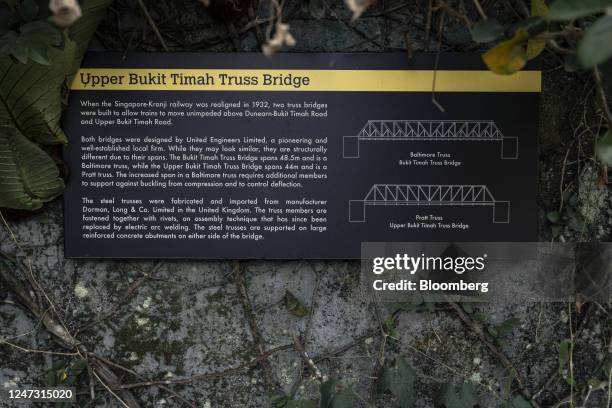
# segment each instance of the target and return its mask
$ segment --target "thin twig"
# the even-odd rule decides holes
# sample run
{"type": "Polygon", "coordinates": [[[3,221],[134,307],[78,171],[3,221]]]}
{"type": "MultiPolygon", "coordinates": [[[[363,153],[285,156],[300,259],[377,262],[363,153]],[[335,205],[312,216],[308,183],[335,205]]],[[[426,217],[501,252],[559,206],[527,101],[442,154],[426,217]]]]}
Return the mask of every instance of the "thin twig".
{"type": "Polygon", "coordinates": [[[163,385],[184,384],[190,384],[200,381],[214,379],[237,374],[260,364],[274,354],[278,352],[288,350],[294,347],[293,344],[287,344],[267,351],[261,354],[252,360],[234,367],[229,368],[221,371],[208,373],[200,374],[185,378],[162,380],[155,380],[124,384],[118,384],[113,386],[113,389],[122,390],[163,385]]]}
{"type": "Polygon", "coordinates": [[[488,18],[482,6],[479,1],[480,0],[473,0],[475,6],[478,12],[482,19],[486,20],[488,18]]]}
{"type": "Polygon", "coordinates": [[[98,375],[93,369],[92,372],[93,374],[96,378],[111,395],[116,399],[126,408],[130,408],[130,406],[119,397],[98,375]]]}
{"type": "Polygon", "coordinates": [[[42,350],[34,349],[23,347],[5,340],[0,339],[0,344],[4,344],[11,347],[19,350],[25,352],[30,353],[45,354],[49,355],[70,356],[76,356],[80,354],[76,352],[58,352],[47,350],[42,350]]]}
{"type": "Polygon", "coordinates": [[[144,4],[143,0],[138,0],[139,5],[142,10],[144,15],[155,34],[166,52],[169,52],[169,49],[166,44],[154,21],[150,15],[150,14],[145,4],[144,4]]]}
{"type": "Polygon", "coordinates": [[[524,398],[535,408],[539,408],[539,404],[533,400],[530,392],[524,387],[523,382],[518,376],[518,372],[512,363],[505,354],[500,351],[494,344],[495,340],[485,332],[482,329],[478,324],[473,321],[471,317],[466,314],[458,303],[449,300],[449,304],[454,310],[462,321],[474,332],[481,341],[500,361],[509,372],[515,372],[516,374],[515,378],[519,386],[519,389],[524,398]]]}
{"type": "Polygon", "coordinates": [[[610,106],[607,99],[606,93],[604,89],[602,76],[600,71],[598,67],[593,68],[593,74],[594,76],[598,94],[600,101],[602,110],[608,123],[608,128],[612,130],[612,111],[610,110],[610,106]]]}
{"type": "Polygon", "coordinates": [[[436,86],[439,60],[441,53],[441,46],[443,34],[445,14],[443,14],[440,18],[438,47],[435,59],[434,75],[432,83],[432,103],[443,113],[445,113],[445,109],[438,101],[436,97],[436,86]]]}
{"type": "MultiPolygon", "coordinates": [[[[144,377],[133,370],[107,359],[94,353],[89,353],[90,357],[97,359],[103,362],[108,365],[129,373],[137,378],[141,380],[145,380],[144,377]]],[[[168,387],[160,384],[156,386],[167,392],[183,402],[184,403],[191,408],[196,408],[196,406],[175,391],[168,387]]]]}
{"type": "MultiPolygon", "coordinates": [[[[244,313],[247,319],[253,339],[253,341],[259,355],[261,356],[265,355],[265,347],[263,338],[257,325],[250,300],[247,291],[243,270],[243,264],[239,261],[235,261],[234,268],[234,276],[236,288],[243,308],[244,313]]],[[[266,356],[260,363],[263,372],[264,384],[268,393],[272,395],[273,389],[273,377],[271,368],[266,356]]]]}
{"type": "Polygon", "coordinates": [[[324,378],[320,371],[308,354],[300,342],[299,338],[295,335],[292,336],[294,346],[296,350],[304,362],[308,365],[315,375],[319,382],[324,382],[324,378]]]}
{"type": "Polygon", "coordinates": [[[425,29],[425,41],[426,51],[430,51],[430,42],[431,24],[433,16],[433,0],[429,0],[428,5],[428,9],[426,22],[425,29]]]}

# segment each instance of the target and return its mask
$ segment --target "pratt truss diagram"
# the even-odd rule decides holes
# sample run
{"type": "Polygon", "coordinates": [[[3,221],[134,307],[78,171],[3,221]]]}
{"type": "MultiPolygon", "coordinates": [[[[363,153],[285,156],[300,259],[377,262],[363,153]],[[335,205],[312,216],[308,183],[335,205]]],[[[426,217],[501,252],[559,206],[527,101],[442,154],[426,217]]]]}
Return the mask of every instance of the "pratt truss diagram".
{"type": "Polygon", "coordinates": [[[343,136],[343,158],[360,158],[360,141],[485,141],[501,142],[501,159],[518,159],[518,138],[504,136],[494,121],[434,121],[412,120],[369,120],[356,136],[343,136]]]}
{"type": "Polygon", "coordinates": [[[506,224],[510,222],[510,201],[496,201],[486,185],[419,185],[397,184],[374,184],[362,200],[349,200],[349,222],[358,223],[366,221],[366,206],[485,206],[492,207],[493,212],[492,217],[494,223],[506,224]]]}

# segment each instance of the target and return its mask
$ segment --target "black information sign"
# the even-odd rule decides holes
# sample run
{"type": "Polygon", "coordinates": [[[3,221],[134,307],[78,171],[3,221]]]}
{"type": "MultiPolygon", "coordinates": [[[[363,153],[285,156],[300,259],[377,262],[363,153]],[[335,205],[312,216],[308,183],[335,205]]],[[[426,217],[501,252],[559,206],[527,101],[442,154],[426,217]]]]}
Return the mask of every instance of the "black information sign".
{"type": "Polygon", "coordinates": [[[443,54],[435,72],[433,55],[419,55],[410,59],[404,54],[282,54],[269,58],[256,54],[136,54],[92,53],[73,82],[69,107],[62,123],[71,142],[64,153],[71,170],[65,198],[66,257],[157,258],[247,258],[292,259],[359,258],[361,241],[537,241],[537,117],[541,72],[529,70],[507,77],[487,72],[477,55],[443,54]],[[439,106],[432,104],[432,88],[439,106]]]}

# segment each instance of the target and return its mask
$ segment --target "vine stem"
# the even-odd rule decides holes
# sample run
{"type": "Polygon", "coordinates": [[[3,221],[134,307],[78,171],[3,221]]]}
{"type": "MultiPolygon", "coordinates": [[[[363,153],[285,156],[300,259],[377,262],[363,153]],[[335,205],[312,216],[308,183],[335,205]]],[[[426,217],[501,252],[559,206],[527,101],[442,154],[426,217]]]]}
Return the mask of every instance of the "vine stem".
{"type": "Polygon", "coordinates": [[[597,66],[593,70],[593,75],[596,83],[597,91],[600,101],[602,110],[605,117],[608,123],[609,130],[612,130],[612,112],[610,108],[604,88],[603,83],[601,72],[597,66]]]}
{"type": "Polygon", "coordinates": [[[459,304],[449,299],[449,303],[462,321],[466,325],[474,332],[481,341],[500,361],[508,371],[516,373],[516,380],[519,386],[520,392],[533,408],[540,408],[539,404],[533,400],[531,393],[527,390],[518,375],[518,372],[508,357],[495,346],[493,338],[483,331],[481,327],[470,318],[463,310],[459,304]]]}
{"type": "Polygon", "coordinates": [[[480,0],[473,0],[475,6],[477,10],[480,15],[484,20],[488,19],[488,17],[484,11],[483,7],[482,6],[479,1],[480,0]]]}

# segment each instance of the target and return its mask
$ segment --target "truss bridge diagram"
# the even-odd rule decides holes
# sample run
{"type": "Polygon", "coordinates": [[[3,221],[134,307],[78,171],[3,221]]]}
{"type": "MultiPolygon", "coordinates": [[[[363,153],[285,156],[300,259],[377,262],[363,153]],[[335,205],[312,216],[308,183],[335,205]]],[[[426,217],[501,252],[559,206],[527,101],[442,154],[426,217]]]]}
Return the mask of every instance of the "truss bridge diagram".
{"type": "Polygon", "coordinates": [[[464,141],[487,142],[499,142],[501,146],[501,159],[518,159],[518,138],[505,136],[494,121],[471,121],[419,120],[369,120],[356,136],[343,136],[343,158],[352,159],[360,157],[360,141],[464,141]]]}
{"type": "Polygon", "coordinates": [[[423,185],[401,184],[374,184],[363,199],[349,201],[349,223],[361,223],[366,222],[366,207],[371,206],[486,206],[492,208],[492,223],[508,224],[510,220],[510,201],[497,201],[486,185],[423,185]]]}

